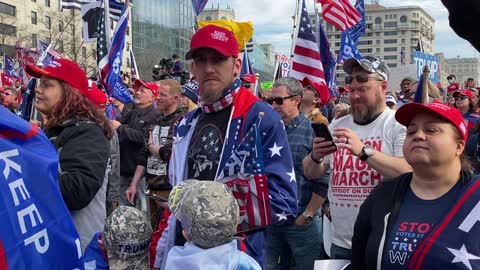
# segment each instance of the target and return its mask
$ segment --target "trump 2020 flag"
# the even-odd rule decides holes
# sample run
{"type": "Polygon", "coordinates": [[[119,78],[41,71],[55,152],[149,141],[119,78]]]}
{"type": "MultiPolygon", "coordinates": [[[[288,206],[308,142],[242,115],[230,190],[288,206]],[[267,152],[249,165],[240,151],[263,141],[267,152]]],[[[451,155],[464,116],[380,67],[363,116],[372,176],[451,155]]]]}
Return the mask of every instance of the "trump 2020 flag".
{"type": "Polygon", "coordinates": [[[80,240],[71,217],[63,200],[58,184],[58,156],[55,149],[48,139],[38,127],[22,120],[4,108],[0,107],[0,160],[0,201],[2,205],[0,213],[0,263],[0,269],[11,270],[24,270],[39,269],[64,270],[83,269],[83,262],[81,256],[80,240]]]}
{"type": "Polygon", "coordinates": [[[108,61],[107,70],[106,81],[104,85],[107,90],[108,94],[123,103],[128,103],[132,102],[132,99],[125,84],[123,82],[120,75],[123,59],[123,50],[125,46],[125,40],[126,30],[128,26],[129,13],[128,12],[129,1],[126,0],[122,14],[118,22],[111,45],[108,55],[108,61]]]}

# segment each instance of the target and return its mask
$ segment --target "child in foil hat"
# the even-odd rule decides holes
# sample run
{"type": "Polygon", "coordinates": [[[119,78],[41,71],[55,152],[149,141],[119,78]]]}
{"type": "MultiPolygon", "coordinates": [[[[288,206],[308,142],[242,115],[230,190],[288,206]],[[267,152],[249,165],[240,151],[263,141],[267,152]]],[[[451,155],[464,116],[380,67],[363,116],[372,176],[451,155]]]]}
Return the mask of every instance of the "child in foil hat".
{"type": "Polygon", "coordinates": [[[187,241],[184,246],[177,246],[171,249],[168,254],[165,269],[174,270],[214,269],[231,270],[237,269],[254,270],[261,269],[257,262],[245,253],[238,250],[238,243],[234,236],[240,219],[238,202],[224,184],[212,181],[188,180],[174,187],[169,198],[169,205],[172,212],[182,224],[183,234],[187,241]]]}

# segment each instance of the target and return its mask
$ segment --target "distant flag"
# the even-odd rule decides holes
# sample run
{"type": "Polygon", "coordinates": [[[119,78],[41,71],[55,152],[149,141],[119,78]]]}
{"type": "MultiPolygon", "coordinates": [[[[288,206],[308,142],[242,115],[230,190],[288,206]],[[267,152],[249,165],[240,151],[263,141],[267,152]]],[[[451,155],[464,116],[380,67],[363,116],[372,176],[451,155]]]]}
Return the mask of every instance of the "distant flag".
{"type": "Polygon", "coordinates": [[[192,0],[192,4],[195,12],[196,17],[197,16],[202,12],[208,1],[209,0],[192,0]]]}
{"type": "Polygon", "coordinates": [[[61,0],[61,7],[64,9],[76,9],[81,10],[81,6],[84,4],[87,4],[92,2],[96,2],[98,0],[61,0]]]}
{"type": "Polygon", "coordinates": [[[246,51],[249,53],[253,53],[254,48],[253,39],[254,38],[250,38],[250,39],[246,44],[246,51]]]}
{"type": "Polygon", "coordinates": [[[4,73],[13,78],[18,78],[18,76],[15,71],[15,65],[14,60],[5,54],[4,55],[4,73]]]}
{"type": "Polygon", "coordinates": [[[135,79],[140,79],[139,74],[138,68],[136,62],[134,55],[133,49],[131,47],[129,51],[130,57],[129,59],[130,63],[131,77],[132,81],[137,80],[135,79]]]}
{"type": "Polygon", "coordinates": [[[278,79],[283,77],[282,74],[282,64],[278,56],[276,62],[274,69],[273,83],[278,79]]]}
{"type": "Polygon", "coordinates": [[[84,269],[79,237],[71,216],[62,197],[58,183],[58,170],[59,166],[58,153],[40,128],[26,121],[20,119],[5,108],[0,106],[0,196],[2,200],[2,209],[0,216],[0,269],[4,270],[11,269],[21,270],[34,269],[84,269]]]}
{"type": "Polygon", "coordinates": [[[302,81],[306,77],[312,81],[321,84],[326,84],[321,58],[317,41],[312,28],[304,0],[302,2],[302,10],[299,28],[293,54],[293,62],[290,76],[302,81]]]}
{"type": "Polygon", "coordinates": [[[255,74],[253,67],[248,55],[248,52],[245,50],[243,54],[242,65],[241,71],[240,74],[240,78],[244,77],[247,74],[255,74]]]}
{"type": "Polygon", "coordinates": [[[32,50],[28,48],[22,47],[17,44],[16,47],[18,66],[18,74],[21,81],[22,85],[27,86],[30,80],[30,76],[25,72],[25,67],[28,65],[35,65],[38,58],[38,54],[36,50],[32,50]]]}
{"type": "Polygon", "coordinates": [[[99,18],[99,22],[97,28],[97,65],[99,72],[99,80],[103,85],[109,70],[108,61],[108,51],[106,26],[105,13],[105,9],[102,9],[102,13],[99,18]]]}
{"type": "Polygon", "coordinates": [[[26,120],[30,120],[32,113],[35,94],[35,89],[37,84],[37,80],[36,78],[32,78],[30,82],[28,84],[24,93],[22,93],[22,100],[23,100],[20,106],[19,110],[21,113],[21,117],[26,120]]]}
{"type": "Polygon", "coordinates": [[[419,39],[416,48],[415,46],[415,50],[423,53],[424,52],[423,45],[420,39],[419,39]]]}
{"type": "Polygon", "coordinates": [[[344,31],[359,23],[362,19],[361,14],[350,4],[348,0],[317,0],[318,3],[322,4],[322,13],[324,20],[335,26],[339,30],[343,32],[344,31]]]}
{"type": "Polygon", "coordinates": [[[123,50],[125,46],[125,39],[129,16],[128,7],[129,1],[126,0],[124,8],[115,30],[111,45],[108,52],[108,64],[101,69],[101,81],[105,88],[108,95],[113,97],[123,103],[129,103],[133,101],[126,86],[123,82],[120,73],[123,60],[123,50]]]}
{"type": "Polygon", "coordinates": [[[337,89],[336,82],[336,60],[331,50],[329,42],[323,28],[322,22],[317,18],[318,23],[317,32],[320,53],[322,65],[324,70],[324,74],[326,83],[330,92],[330,96],[338,96],[336,89],[337,89]]]}
{"type": "Polygon", "coordinates": [[[51,49],[51,44],[48,44],[44,42],[39,39],[37,39],[37,50],[39,57],[37,64],[41,64],[41,66],[46,67],[52,60],[63,58],[61,54],[57,51],[52,48],[51,49]]]}
{"type": "Polygon", "coordinates": [[[122,11],[124,7],[124,3],[119,2],[121,1],[113,0],[109,0],[110,16],[113,20],[118,21],[121,15],[122,11]]]}
{"type": "MultiPolygon", "coordinates": [[[[417,88],[415,92],[415,96],[413,102],[418,103],[423,103],[422,100],[423,93],[423,89],[424,79],[422,74],[417,85],[417,88]]],[[[428,103],[427,101],[426,103],[428,103]]]]}
{"type": "Polygon", "coordinates": [[[16,79],[12,77],[3,72],[1,73],[0,74],[1,78],[1,82],[2,86],[13,86],[14,84],[14,79],[16,79]]]}
{"type": "Polygon", "coordinates": [[[401,64],[402,66],[405,65],[405,52],[403,50],[400,52],[401,64]]]}
{"type": "Polygon", "coordinates": [[[356,5],[355,3],[355,8],[360,15],[361,15],[361,19],[358,24],[355,25],[343,32],[341,38],[341,45],[338,57],[337,58],[337,63],[342,63],[347,59],[352,57],[358,59],[362,57],[357,47],[358,43],[358,39],[365,33],[366,26],[365,21],[365,13],[364,0],[357,0],[356,5]]]}

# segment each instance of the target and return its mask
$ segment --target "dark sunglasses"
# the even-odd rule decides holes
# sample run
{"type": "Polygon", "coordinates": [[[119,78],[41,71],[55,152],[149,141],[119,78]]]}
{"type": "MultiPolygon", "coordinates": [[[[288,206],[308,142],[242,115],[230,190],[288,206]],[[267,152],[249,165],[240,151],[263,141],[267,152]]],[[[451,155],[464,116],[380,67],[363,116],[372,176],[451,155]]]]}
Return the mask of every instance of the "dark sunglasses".
{"type": "Polygon", "coordinates": [[[14,95],[11,93],[7,92],[3,92],[2,95],[5,96],[14,95]]]}
{"type": "Polygon", "coordinates": [[[458,96],[454,98],[456,100],[454,101],[459,101],[464,100],[468,98],[467,96],[458,96]]]}
{"type": "Polygon", "coordinates": [[[289,99],[298,95],[289,95],[291,96],[281,97],[271,98],[267,98],[266,101],[268,104],[272,105],[273,103],[274,102],[279,105],[283,105],[284,101],[284,100],[289,99]]]}
{"type": "Polygon", "coordinates": [[[354,78],[355,78],[357,82],[361,83],[365,83],[368,82],[369,78],[371,78],[375,79],[379,81],[383,81],[384,80],[374,76],[364,73],[360,73],[362,74],[357,74],[356,76],[348,75],[345,78],[345,82],[347,85],[352,83],[354,78]]]}
{"type": "Polygon", "coordinates": [[[247,83],[249,84],[242,84],[243,87],[249,89],[251,86],[251,84],[247,83]]]}

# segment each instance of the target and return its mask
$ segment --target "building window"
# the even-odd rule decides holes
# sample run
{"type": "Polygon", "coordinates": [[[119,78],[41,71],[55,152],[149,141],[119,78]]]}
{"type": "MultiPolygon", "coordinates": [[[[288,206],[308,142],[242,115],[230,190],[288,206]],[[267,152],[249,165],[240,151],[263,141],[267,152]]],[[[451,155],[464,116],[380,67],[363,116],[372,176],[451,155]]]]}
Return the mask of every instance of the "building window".
{"type": "Polygon", "coordinates": [[[384,50],[384,52],[396,52],[398,48],[396,47],[385,47],[384,50]]]}
{"type": "Polygon", "coordinates": [[[402,38],[401,41],[402,44],[406,42],[406,39],[404,38],[402,38]]]}
{"type": "Polygon", "coordinates": [[[85,58],[86,58],[86,53],[87,55],[86,50],[87,52],[86,48],[87,47],[82,47],[82,57],[85,58]]]}
{"type": "Polygon", "coordinates": [[[9,25],[1,23],[0,24],[0,32],[2,35],[13,36],[11,37],[16,37],[16,27],[14,26],[9,25]]]}
{"type": "Polygon", "coordinates": [[[221,18],[222,20],[226,20],[228,19],[224,16],[222,16],[221,18]]]}
{"type": "Polygon", "coordinates": [[[380,53],[380,48],[376,48],[376,53],[380,53]]]}
{"type": "Polygon", "coordinates": [[[397,67],[397,64],[395,63],[389,63],[387,64],[389,68],[392,68],[397,67]]]}
{"type": "Polygon", "coordinates": [[[372,48],[366,48],[364,49],[359,49],[359,52],[364,54],[367,53],[372,53],[372,48]]]}
{"type": "Polygon", "coordinates": [[[386,14],[385,17],[385,19],[388,19],[388,14],[386,14]]]}
{"type": "Polygon", "coordinates": [[[380,40],[376,40],[376,44],[379,45],[381,43],[380,40]]]}
{"type": "Polygon", "coordinates": [[[51,29],[51,18],[49,16],[45,16],[45,24],[47,28],[47,29],[51,29]]]}
{"type": "Polygon", "coordinates": [[[339,35],[335,35],[335,38],[340,39],[341,36],[339,35]]]}
{"type": "Polygon", "coordinates": [[[45,0],[45,5],[46,7],[50,7],[50,0],[45,0]]]}
{"type": "Polygon", "coordinates": [[[32,0],[32,2],[36,2],[36,0],[32,0]]]}
{"type": "Polygon", "coordinates": [[[60,20],[59,23],[59,31],[62,32],[64,31],[64,22],[60,20]]]}
{"type": "Polygon", "coordinates": [[[340,46],[340,42],[335,42],[335,46],[339,47],[340,46]]]}
{"type": "Polygon", "coordinates": [[[371,37],[373,33],[372,32],[368,32],[367,35],[367,37],[371,37]]]}
{"type": "Polygon", "coordinates": [[[407,23],[407,16],[403,15],[400,17],[400,22],[403,23],[407,23]]]}
{"type": "Polygon", "coordinates": [[[372,40],[360,40],[359,42],[358,40],[358,45],[372,45],[372,40]]]}
{"type": "Polygon", "coordinates": [[[384,31],[384,36],[391,36],[398,35],[398,32],[396,31],[386,31],[385,33],[384,31]]]}
{"type": "Polygon", "coordinates": [[[382,19],[379,17],[378,16],[375,20],[375,24],[382,24],[382,19]]]}
{"type": "Polygon", "coordinates": [[[129,26],[127,26],[126,31],[126,35],[129,35],[129,26]]]}
{"type": "Polygon", "coordinates": [[[36,34],[33,34],[31,35],[32,47],[37,47],[37,36],[36,34]]]}
{"type": "Polygon", "coordinates": [[[5,3],[0,2],[0,13],[12,16],[16,16],[16,7],[5,3]]]}
{"type": "Polygon", "coordinates": [[[31,23],[35,25],[37,24],[37,13],[33,11],[31,11],[31,23]]]}
{"type": "Polygon", "coordinates": [[[384,60],[397,60],[397,58],[398,60],[397,55],[385,55],[384,58],[384,60]]]}
{"type": "Polygon", "coordinates": [[[401,31],[401,35],[406,35],[406,31],[401,31]]]}
{"type": "Polygon", "coordinates": [[[59,40],[58,43],[58,50],[60,53],[64,53],[64,44],[62,40],[59,40]]]}
{"type": "Polygon", "coordinates": [[[207,16],[205,20],[207,21],[211,21],[212,19],[212,17],[211,16],[207,16]]]}
{"type": "Polygon", "coordinates": [[[406,49],[406,47],[402,46],[401,49],[401,51],[405,51],[406,49]]]}
{"type": "Polygon", "coordinates": [[[386,22],[384,23],[384,27],[386,28],[391,27],[389,28],[396,27],[397,27],[397,23],[396,21],[394,22],[386,22]]]}
{"type": "Polygon", "coordinates": [[[50,44],[51,42],[51,38],[47,37],[46,36],[45,40],[47,44],[50,44]]]}
{"type": "Polygon", "coordinates": [[[381,32],[377,32],[376,35],[378,37],[380,37],[381,36],[381,32]]]}
{"type": "Polygon", "coordinates": [[[397,39],[385,39],[384,42],[384,44],[392,44],[397,43],[397,39]]]}

